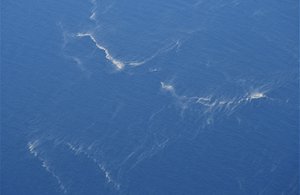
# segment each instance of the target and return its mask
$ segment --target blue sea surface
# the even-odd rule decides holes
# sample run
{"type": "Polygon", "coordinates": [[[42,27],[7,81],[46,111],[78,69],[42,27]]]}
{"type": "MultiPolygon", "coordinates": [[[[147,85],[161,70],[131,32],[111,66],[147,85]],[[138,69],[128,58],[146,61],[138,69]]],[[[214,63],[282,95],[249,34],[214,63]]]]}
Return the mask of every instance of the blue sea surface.
{"type": "Polygon", "coordinates": [[[62,194],[79,195],[283,195],[299,195],[299,5],[299,1],[293,0],[284,1],[272,0],[257,1],[225,0],[106,0],[14,1],[2,0],[1,6],[1,195],[58,195],[62,194]]]}

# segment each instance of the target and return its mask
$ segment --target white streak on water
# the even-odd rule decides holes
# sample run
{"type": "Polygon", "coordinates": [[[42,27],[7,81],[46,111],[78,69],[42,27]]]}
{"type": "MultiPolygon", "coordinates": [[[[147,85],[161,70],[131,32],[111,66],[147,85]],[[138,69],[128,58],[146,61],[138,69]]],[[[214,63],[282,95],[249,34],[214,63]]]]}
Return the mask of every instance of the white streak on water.
{"type": "Polygon", "coordinates": [[[251,93],[250,93],[248,97],[246,98],[250,100],[264,98],[267,96],[263,93],[261,92],[253,92],[251,93]]]}
{"type": "Polygon", "coordinates": [[[196,112],[200,115],[198,117],[202,118],[206,125],[210,125],[214,123],[214,119],[217,115],[221,114],[229,116],[236,112],[240,107],[249,103],[263,99],[270,100],[275,100],[265,95],[271,89],[264,89],[264,86],[253,89],[249,89],[247,93],[242,94],[238,96],[229,97],[212,94],[208,95],[191,96],[181,95],[177,93],[173,85],[169,84],[165,82],[160,82],[162,90],[169,93],[175,100],[181,111],[182,118],[186,111],[196,112]]]}
{"type": "Polygon", "coordinates": [[[124,63],[121,61],[114,58],[110,53],[107,48],[104,47],[99,44],[96,39],[93,35],[94,34],[88,33],[77,33],[76,37],[89,37],[95,44],[98,49],[99,47],[99,49],[104,51],[106,59],[110,61],[116,68],[117,70],[121,70],[125,67],[125,63],[124,63]]]}
{"type": "MultiPolygon", "coordinates": [[[[66,143],[66,144],[70,150],[74,152],[76,156],[77,155],[82,154],[86,156],[86,157],[94,162],[104,175],[107,182],[108,183],[112,184],[115,189],[118,190],[119,190],[121,185],[114,180],[110,172],[106,167],[104,164],[105,163],[100,163],[96,158],[91,155],[85,150],[83,146],[79,146],[77,147],[70,143],[66,143]]],[[[89,146],[88,150],[91,149],[89,146]]]]}
{"type": "Polygon", "coordinates": [[[90,20],[96,20],[96,13],[94,12],[93,11],[90,17],[89,16],[90,20]]]}
{"type": "Polygon", "coordinates": [[[40,145],[40,141],[39,140],[35,140],[27,143],[27,148],[31,154],[35,157],[40,161],[42,165],[41,165],[47,172],[51,174],[52,177],[54,177],[58,184],[59,188],[62,192],[66,194],[68,192],[62,181],[58,175],[53,171],[53,169],[50,164],[46,159],[42,157],[41,152],[39,152],[37,147],[40,145]]]}
{"type": "Polygon", "coordinates": [[[91,15],[90,15],[89,19],[93,21],[96,21],[96,14],[97,4],[96,0],[91,0],[91,2],[93,6],[91,11],[91,15]]]}
{"type": "Polygon", "coordinates": [[[166,91],[171,93],[175,93],[175,91],[174,87],[170,84],[168,84],[164,82],[160,82],[161,86],[162,89],[166,91]]]}
{"type": "Polygon", "coordinates": [[[181,45],[180,40],[175,40],[177,41],[168,44],[159,49],[155,52],[149,57],[143,60],[139,61],[133,61],[128,63],[128,65],[133,66],[139,66],[147,63],[161,54],[164,53],[168,52],[176,48],[176,52],[178,50],[181,45]]]}

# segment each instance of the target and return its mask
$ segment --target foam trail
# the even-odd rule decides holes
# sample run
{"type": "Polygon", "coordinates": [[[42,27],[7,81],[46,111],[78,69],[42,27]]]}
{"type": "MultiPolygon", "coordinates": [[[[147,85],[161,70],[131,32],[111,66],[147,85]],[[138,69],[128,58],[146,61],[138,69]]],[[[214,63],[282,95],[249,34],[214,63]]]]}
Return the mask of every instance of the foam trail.
{"type": "Polygon", "coordinates": [[[52,169],[49,163],[46,159],[42,157],[37,149],[38,145],[39,147],[40,141],[38,140],[34,140],[36,141],[28,142],[27,147],[27,148],[31,154],[35,157],[40,161],[42,165],[41,166],[56,179],[57,182],[60,190],[64,193],[66,194],[68,192],[62,181],[59,176],[55,174],[55,173],[52,169]]]}
{"type": "Polygon", "coordinates": [[[34,140],[36,141],[30,142],[28,143],[27,146],[30,153],[36,157],[38,156],[38,151],[37,153],[36,149],[39,144],[39,140],[34,140]]]}
{"type": "Polygon", "coordinates": [[[129,62],[128,65],[135,66],[139,66],[144,64],[150,61],[156,57],[159,53],[157,52],[155,53],[151,56],[147,58],[146,59],[141,61],[137,61],[129,62]]]}
{"type": "Polygon", "coordinates": [[[121,61],[116,59],[109,53],[108,49],[107,49],[104,47],[100,45],[99,45],[94,36],[90,33],[77,33],[77,37],[88,37],[95,43],[96,47],[105,52],[105,56],[107,60],[109,60],[114,66],[115,64],[116,69],[118,70],[122,70],[125,66],[125,64],[121,61]]]}
{"type": "Polygon", "coordinates": [[[90,20],[91,20],[95,21],[96,19],[96,13],[94,12],[93,11],[90,17],[89,16],[90,20]]]}
{"type": "Polygon", "coordinates": [[[161,84],[161,88],[166,91],[173,93],[175,92],[175,90],[173,86],[169,84],[163,83],[165,82],[160,82],[161,84]]]}
{"type": "Polygon", "coordinates": [[[112,183],[114,187],[118,190],[120,189],[120,184],[116,183],[112,178],[111,173],[107,170],[103,164],[100,164],[96,162],[96,161],[94,162],[98,164],[96,165],[104,172],[105,176],[106,179],[108,183],[112,183]]]}
{"type": "Polygon", "coordinates": [[[267,96],[263,93],[261,92],[252,92],[252,94],[251,92],[247,98],[245,99],[250,100],[264,98],[267,96]]]}
{"type": "Polygon", "coordinates": [[[52,171],[50,166],[48,162],[39,158],[42,162],[42,167],[44,167],[46,171],[50,173],[57,181],[57,182],[59,185],[60,190],[64,192],[66,195],[67,191],[66,188],[63,184],[60,178],[52,171]]]}
{"type": "Polygon", "coordinates": [[[69,149],[75,153],[75,155],[83,154],[84,155],[89,159],[93,161],[104,174],[107,182],[108,183],[112,184],[116,190],[119,190],[120,188],[120,184],[115,181],[112,177],[111,174],[104,165],[105,164],[101,163],[95,158],[87,152],[85,151],[83,146],[77,146],[77,147],[70,143],[66,143],[69,149]]]}
{"type": "Polygon", "coordinates": [[[154,54],[147,58],[141,61],[137,61],[129,62],[128,65],[135,66],[139,66],[144,64],[150,61],[159,55],[163,53],[165,53],[174,49],[175,48],[177,48],[177,50],[180,46],[180,40],[178,40],[174,43],[172,43],[165,46],[157,50],[154,54]]]}
{"type": "Polygon", "coordinates": [[[162,90],[169,93],[176,101],[178,106],[180,107],[182,112],[181,115],[184,116],[183,114],[187,111],[194,112],[198,112],[200,117],[207,120],[205,125],[210,125],[214,123],[214,118],[218,117],[222,114],[228,116],[232,115],[234,113],[240,108],[245,105],[253,101],[268,100],[275,100],[266,94],[272,89],[263,89],[267,87],[265,85],[254,89],[250,89],[247,93],[238,95],[237,96],[229,97],[211,94],[212,95],[198,96],[189,96],[178,94],[175,89],[173,85],[164,82],[160,82],[162,90]]]}
{"type": "Polygon", "coordinates": [[[95,21],[96,21],[96,14],[97,4],[96,0],[91,0],[91,4],[93,5],[91,12],[91,14],[89,18],[90,20],[95,21]]]}
{"type": "Polygon", "coordinates": [[[129,65],[134,66],[139,66],[144,64],[148,61],[149,61],[147,58],[146,60],[133,62],[130,62],[129,65]]]}

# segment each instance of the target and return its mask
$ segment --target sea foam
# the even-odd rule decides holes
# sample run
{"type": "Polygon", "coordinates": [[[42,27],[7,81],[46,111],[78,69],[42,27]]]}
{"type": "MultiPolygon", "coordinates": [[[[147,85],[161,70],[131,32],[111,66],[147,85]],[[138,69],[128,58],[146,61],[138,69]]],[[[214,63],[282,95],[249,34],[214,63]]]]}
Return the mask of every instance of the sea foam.
{"type": "Polygon", "coordinates": [[[104,47],[99,44],[96,39],[93,35],[94,34],[88,33],[77,33],[77,37],[89,37],[95,44],[97,48],[103,51],[104,51],[106,59],[110,61],[115,67],[117,70],[121,70],[124,69],[125,65],[125,63],[119,60],[114,58],[110,53],[107,48],[104,47]]]}

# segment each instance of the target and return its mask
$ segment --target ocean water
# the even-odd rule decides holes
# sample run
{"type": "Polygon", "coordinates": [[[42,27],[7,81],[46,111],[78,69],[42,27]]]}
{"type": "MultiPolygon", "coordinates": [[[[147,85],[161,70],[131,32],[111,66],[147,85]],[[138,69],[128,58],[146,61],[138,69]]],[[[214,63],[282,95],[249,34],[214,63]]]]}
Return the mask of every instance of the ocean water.
{"type": "Polygon", "coordinates": [[[126,0],[110,0],[12,1],[4,0],[1,4],[1,195],[57,195],[61,194],[82,195],[145,195],[295,195],[299,194],[299,2],[294,0],[287,1],[191,0],[126,0]]]}

